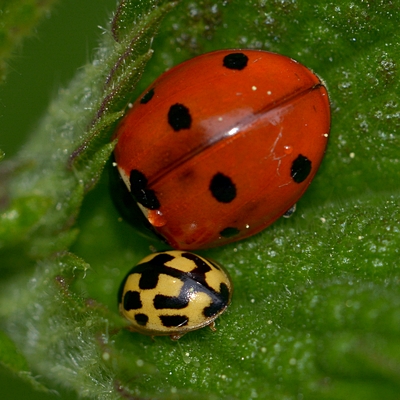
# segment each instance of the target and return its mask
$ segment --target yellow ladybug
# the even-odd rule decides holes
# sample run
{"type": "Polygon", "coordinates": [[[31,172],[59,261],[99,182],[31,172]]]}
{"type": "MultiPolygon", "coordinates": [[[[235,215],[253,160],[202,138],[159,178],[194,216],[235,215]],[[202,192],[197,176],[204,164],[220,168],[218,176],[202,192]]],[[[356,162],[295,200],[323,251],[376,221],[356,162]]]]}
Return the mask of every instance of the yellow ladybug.
{"type": "Polygon", "coordinates": [[[189,252],[175,250],[156,253],[149,255],[132,268],[124,279],[120,287],[118,299],[120,313],[131,322],[129,329],[133,331],[152,336],[164,336],[169,335],[173,340],[177,340],[186,333],[209,325],[214,330],[214,320],[225,311],[231,300],[233,288],[232,282],[226,271],[214,262],[189,252]]]}

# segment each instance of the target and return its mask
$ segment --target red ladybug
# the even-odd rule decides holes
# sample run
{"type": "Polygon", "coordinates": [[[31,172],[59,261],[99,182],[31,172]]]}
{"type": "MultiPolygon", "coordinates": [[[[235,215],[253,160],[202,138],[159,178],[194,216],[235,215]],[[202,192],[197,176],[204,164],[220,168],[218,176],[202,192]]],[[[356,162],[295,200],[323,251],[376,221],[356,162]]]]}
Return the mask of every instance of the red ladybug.
{"type": "MultiPolygon", "coordinates": [[[[221,50],[202,55],[176,66],[159,77],[137,100],[119,125],[114,138],[118,139],[114,154],[116,167],[130,194],[131,202],[138,205],[150,226],[173,247],[179,249],[196,249],[217,246],[248,237],[262,230],[288,211],[304,193],[317,171],[324,155],[330,128],[330,106],[327,90],[317,76],[301,64],[287,57],[269,52],[254,50],[221,50]]],[[[137,219],[137,212],[131,208],[130,213],[137,219]]]]}

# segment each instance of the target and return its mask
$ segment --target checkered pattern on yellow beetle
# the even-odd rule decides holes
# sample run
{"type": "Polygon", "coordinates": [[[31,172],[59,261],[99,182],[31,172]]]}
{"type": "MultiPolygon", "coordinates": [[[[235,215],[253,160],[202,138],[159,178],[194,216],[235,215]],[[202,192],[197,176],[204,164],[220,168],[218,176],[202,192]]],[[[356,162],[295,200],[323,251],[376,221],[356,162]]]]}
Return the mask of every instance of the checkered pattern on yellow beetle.
{"type": "Polygon", "coordinates": [[[209,260],[189,252],[179,251],[168,251],[153,254],[145,258],[137,265],[131,269],[121,284],[119,295],[119,308],[122,315],[131,322],[131,330],[154,336],[161,335],[170,335],[173,339],[177,339],[187,332],[212,324],[217,317],[226,309],[230,302],[233,288],[231,281],[226,271],[220,266],[209,260]]]}

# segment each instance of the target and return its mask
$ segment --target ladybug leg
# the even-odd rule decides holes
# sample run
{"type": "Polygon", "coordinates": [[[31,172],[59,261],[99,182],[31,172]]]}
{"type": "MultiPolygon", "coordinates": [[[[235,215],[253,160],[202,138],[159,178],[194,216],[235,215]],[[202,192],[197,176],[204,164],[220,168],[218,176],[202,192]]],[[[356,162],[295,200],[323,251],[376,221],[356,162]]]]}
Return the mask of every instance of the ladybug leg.
{"type": "Polygon", "coordinates": [[[290,218],[296,210],[296,202],[292,207],[287,210],[283,215],[284,218],[290,218]]]}
{"type": "Polygon", "coordinates": [[[176,341],[180,339],[184,334],[174,334],[170,335],[171,340],[176,341]]]}
{"type": "Polygon", "coordinates": [[[215,332],[217,331],[215,324],[215,320],[214,322],[213,320],[209,326],[212,331],[215,332]]]}

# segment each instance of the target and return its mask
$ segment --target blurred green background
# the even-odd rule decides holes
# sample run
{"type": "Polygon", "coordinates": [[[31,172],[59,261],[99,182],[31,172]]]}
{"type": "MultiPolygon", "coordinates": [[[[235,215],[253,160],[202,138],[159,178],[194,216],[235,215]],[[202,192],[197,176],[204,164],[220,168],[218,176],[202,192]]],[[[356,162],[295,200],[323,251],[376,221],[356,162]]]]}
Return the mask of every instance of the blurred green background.
{"type": "Polygon", "coordinates": [[[90,61],[104,27],[116,5],[116,0],[69,0],[58,2],[54,8],[51,15],[43,20],[31,37],[25,40],[23,45],[9,62],[9,70],[6,83],[0,87],[0,148],[5,151],[7,158],[16,152],[47,107],[52,97],[54,97],[59,87],[65,87],[81,66],[90,61]]]}
{"type": "MultiPolygon", "coordinates": [[[[91,59],[102,30],[115,7],[116,0],[69,0],[58,2],[49,17],[43,20],[31,37],[25,40],[22,46],[9,61],[9,70],[6,83],[0,87],[0,147],[6,154],[6,160],[17,152],[19,148],[47,108],[49,102],[55,95],[58,88],[66,86],[77,70],[91,59]]],[[[32,400],[75,399],[77,395],[65,392],[61,388],[59,393],[48,393],[36,392],[26,383],[15,377],[4,368],[0,368],[0,376],[1,398],[7,400],[28,399],[32,400]]]]}

